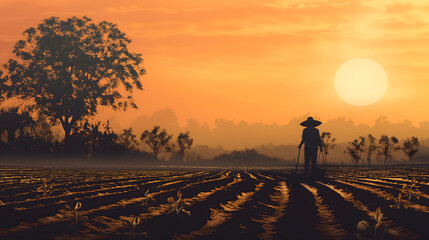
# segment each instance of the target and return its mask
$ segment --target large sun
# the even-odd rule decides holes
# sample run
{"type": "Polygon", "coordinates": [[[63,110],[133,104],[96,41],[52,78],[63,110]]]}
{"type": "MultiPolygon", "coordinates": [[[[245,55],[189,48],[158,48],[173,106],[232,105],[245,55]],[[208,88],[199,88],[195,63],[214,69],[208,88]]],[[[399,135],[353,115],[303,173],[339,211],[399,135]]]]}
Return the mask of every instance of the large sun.
{"type": "Polygon", "coordinates": [[[387,75],[381,65],[371,59],[361,58],[355,58],[344,63],[336,72],[334,84],[337,93],[342,100],[352,105],[363,106],[369,105],[375,103],[383,97],[387,89],[388,81],[387,75]]]}

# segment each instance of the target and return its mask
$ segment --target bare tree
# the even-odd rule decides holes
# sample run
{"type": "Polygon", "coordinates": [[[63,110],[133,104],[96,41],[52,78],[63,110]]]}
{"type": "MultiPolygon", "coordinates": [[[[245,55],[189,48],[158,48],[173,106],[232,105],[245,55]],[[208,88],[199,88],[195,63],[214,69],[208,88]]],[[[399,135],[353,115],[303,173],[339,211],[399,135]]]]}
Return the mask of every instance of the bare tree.
{"type": "Polygon", "coordinates": [[[365,138],[360,136],[359,139],[355,139],[353,142],[349,142],[349,145],[346,150],[345,153],[348,153],[352,158],[352,162],[356,164],[358,164],[361,159],[361,154],[364,150],[365,142],[365,138]]]}
{"type": "Polygon", "coordinates": [[[321,135],[322,149],[325,156],[324,160],[323,165],[327,164],[327,156],[329,152],[329,150],[334,149],[336,145],[335,142],[336,139],[334,138],[332,138],[332,134],[329,132],[323,132],[321,135]]]}
{"type": "Polygon", "coordinates": [[[374,137],[370,134],[368,134],[368,141],[365,148],[366,148],[367,157],[367,161],[368,165],[371,164],[371,158],[372,154],[376,151],[378,147],[376,138],[374,137]]]}
{"type": "Polygon", "coordinates": [[[144,131],[141,136],[140,140],[144,142],[146,144],[151,148],[153,152],[155,157],[158,158],[159,153],[168,146],[170,140],[171,140],[172,136],[167,134],[166,130],[164,128],[161,132],[160,130],[160,126],[155,126],[151,131],[147,130],[144,131]]]}
{"type": "Polygon", "coordinates": [[[387,135],[382,135],[379,140],[379,152],[384,158],[384,165],[386,165],[387,159],[392,156],[392,153],[400,149],[399,142],[397,138],[392,136],[392,137],[389,138],[387,135]]]}
{"type": "Polygon", "coordinates": [[[414,156],[419,150],[420,143],[417,137],[413,137],[410,139],[408,138],[404,141],[402,150],[408,157],[410,162],[411,162],[414,156]]]}

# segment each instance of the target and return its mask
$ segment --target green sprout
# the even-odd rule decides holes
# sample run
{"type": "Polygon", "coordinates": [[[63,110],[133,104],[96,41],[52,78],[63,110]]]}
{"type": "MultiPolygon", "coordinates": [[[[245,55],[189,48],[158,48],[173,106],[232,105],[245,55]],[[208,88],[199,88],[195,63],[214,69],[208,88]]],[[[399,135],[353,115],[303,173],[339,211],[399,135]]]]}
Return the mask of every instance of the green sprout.
{"type": "Polygon", "coordinates": [[[136,239],[137,237],[144,236],[148,239],[149,238],[147,233],[145,232],[141,233],[137,233],[135,227],[140,224],[140,219],[136,216],[131,215],[130,218],[131,218],[130,220],[126,219],[125,220],[121,220],[125,226],[126,225],[129,229],[130,230],[129,234],[131,235],[131,239],[136,239]]]}
{"type": "Polygon", "coordinates": [[[45,181],[47,180],[43,180],[43,184],[36,189],[36,191],[41,192],[43,192],[43,195],[41,196],[46,196],[50,197],[50,196],[54,190],[53,191],[53,186],[49,186],[47,182],[45,181]]]}
{"type": "Polygon", "coordinates": [[[176,200],[172,197],[168,198],[167,200],[171,205],[171,209],[168,213],[168,214],[174,211],[176,211],[176,214],[178,214],[181,212],[183,212],[189,215],[191,214],[190,211],[185,210],[184,207],[186,206],[190,206],[190,204],[185,202],[182,198],[182,194],[180,190],[177,193],[177,195],[178,199],[176,200]]]}
{"type": "Polygon", "coordinates": [[[367,221],[362,221],[358,222],[357,227],[357,228],[361,233],[356,233],[356,238],[359,240],[382,240],[385,236],[386,234],[393,237],[398,237],[399,235],[397,231],[392,229],[386,228],[382,220],[383,216],[383,214],[379,206],[374,213],[374,216],[375,224],[371,224],[367,221]]]}
{"type": "Polygon", "coordinates": [[[64,193],[68,194],[72,194],[72,192],[71,192],[65,188],[64,189],[63,187],[64,193]]]}

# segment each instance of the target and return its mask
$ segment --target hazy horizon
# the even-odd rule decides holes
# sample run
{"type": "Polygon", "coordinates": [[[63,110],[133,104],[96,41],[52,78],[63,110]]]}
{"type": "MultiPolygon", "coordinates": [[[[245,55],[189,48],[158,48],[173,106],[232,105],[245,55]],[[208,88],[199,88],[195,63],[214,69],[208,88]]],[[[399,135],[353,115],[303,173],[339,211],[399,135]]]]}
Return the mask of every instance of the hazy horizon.
{"type": "MultiPolygon", "coordinates": [[[[167,108],[155,112],[151,115],[142,115],[131,121],[131,124],[122,124],[114,118],[107,118],[111,123],[112,128],[119,133],[122,129],[132,127],[135,133],[138,137],[144,130],[149,129],[156,125],[166,129],[169,133],[177,136],[179,132],[184,132],[189,131],[195,145],[207,145],[211,147],[215,147],[220,146],[226,150],[250,148],[262,145],[272,144],[277,145],[296,145],[300,142],[303,127],[298,124],[304,120],[310,115],[296,116],[286,124],[278,124],[250,123],[243,121],[236,122],[229,120],[220,118],[215,121],[212,128],[208,122],[201,123],[194,119],[188,119],[185,125],[179,124],[176,114],[172,109],[167,108]]],[[[399,122],[391,122],[385,117],[379,117],[372,126],[365,124],[355,124],[353,120],[342,117],[327,120],[312,116],[323,122],[318,128],[321,133],[325,131],[332,133],[337,143],[346,143],[355,139],[361,136],[366,136],[370,134],[377,138],[384,134],[397,137],[400,141],[413,136],[420,138],[418,140],[429,138],[429,122],[422,122],[417,125],[413,125],[412,121],[406,120],[399,122]]]]}

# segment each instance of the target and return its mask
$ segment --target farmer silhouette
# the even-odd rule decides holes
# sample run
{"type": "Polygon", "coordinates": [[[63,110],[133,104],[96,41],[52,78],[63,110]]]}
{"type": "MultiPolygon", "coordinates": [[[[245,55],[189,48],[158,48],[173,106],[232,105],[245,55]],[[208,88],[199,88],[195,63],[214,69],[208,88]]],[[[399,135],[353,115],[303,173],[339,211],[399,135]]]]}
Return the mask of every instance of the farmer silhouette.
{"type": "Polygon", "coordinates": [[[319,131],[316,127],[320,125],[321,122],[313,119],[312,117],[308,117],[306,121],[303,122],[299,125],[306,127],[303,131],[302,140],[298,147],[300,150],[303,144],[305,144],[304,154],[305,158],[305,164],[304,162],[305,170],[305,176],[308,172],[309,163],[311,162],[312,168],[312,175],[315,175],[317,170],[317,158],[318,146],[322,152],[322,146],[319,131]]]}

